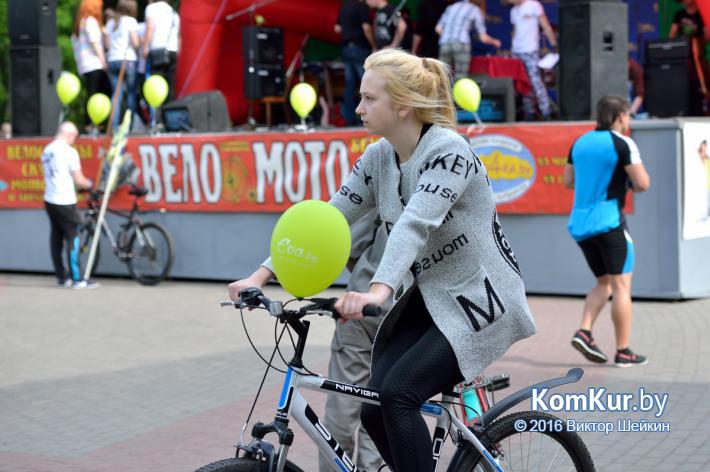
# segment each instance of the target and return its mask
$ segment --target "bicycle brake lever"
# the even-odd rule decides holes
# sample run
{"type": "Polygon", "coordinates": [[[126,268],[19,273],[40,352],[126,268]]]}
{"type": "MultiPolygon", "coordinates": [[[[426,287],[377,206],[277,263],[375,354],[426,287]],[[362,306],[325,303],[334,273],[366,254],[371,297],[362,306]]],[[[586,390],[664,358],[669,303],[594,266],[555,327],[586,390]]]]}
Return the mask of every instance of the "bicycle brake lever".
{"type": "Polygon", "coordinates": [[[241,303],[251,306],[256,307],[260,306],[260,304],[264,304],[268,309],[269,304],[269,300],[265,297],[260,289],[255,287],[249,287],[251,288],[246,288],[239,291],[239,296],[241,300],[241,303]]]}
{"type": "Polygon", "coordinates": [[[220,307],[227,307],[231,306],[235,308],[236,309],[248,307],[247,306],[244,302],[236,303],[232,301],[221,301],[220,303],[219,301],[220,307]]]}
{"type": "Polygon", "coordinates": [[[341,317],[333,307],[338,298],[312,298],[308,300],[312,302],[312,303],[301,308],[300,312],[305,314],[306,312],[315,313],[322,315],[329,316],[336,320],[341,317]]]}

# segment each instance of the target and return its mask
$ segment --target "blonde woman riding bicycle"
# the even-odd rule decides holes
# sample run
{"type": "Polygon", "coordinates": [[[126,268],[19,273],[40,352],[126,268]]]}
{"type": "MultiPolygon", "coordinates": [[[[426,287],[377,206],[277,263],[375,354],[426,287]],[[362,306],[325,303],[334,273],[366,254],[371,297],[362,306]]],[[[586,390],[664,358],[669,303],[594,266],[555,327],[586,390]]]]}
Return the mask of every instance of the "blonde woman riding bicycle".
{"type": "MultiPolygon", "coordinates": [[[[381,406],[363,404],[362,421],[386,463],[395,471],[432,471],[432,439],[419,407],[430,398],[464,380],[470,381],[517,341],[535,333],[536,328],[526,301],[524,286],[517,262],[500,226],[486,169],[465,140],[457,133],[448,66],[437,60],[417,57],[400,50],[386,49],[368,56],[360,91],[362,98],[356,111],[369,132],[383,138],[369,146],[355,165],[345,184],[331,200],[351,224],[374,207],[389,231],[387,246],[367,293],[347,292],[335,304],[344,319],[360,319],[365,304],[381,305],[394,294],[395,303],[381,325],[373,346],[370,387],[379,390],[381,406]]],[[[252,275],[229,285],[230,297],[236,301],[242,288],[260,287],[273,278],[273,267],[269,258],[252,275]]]]}

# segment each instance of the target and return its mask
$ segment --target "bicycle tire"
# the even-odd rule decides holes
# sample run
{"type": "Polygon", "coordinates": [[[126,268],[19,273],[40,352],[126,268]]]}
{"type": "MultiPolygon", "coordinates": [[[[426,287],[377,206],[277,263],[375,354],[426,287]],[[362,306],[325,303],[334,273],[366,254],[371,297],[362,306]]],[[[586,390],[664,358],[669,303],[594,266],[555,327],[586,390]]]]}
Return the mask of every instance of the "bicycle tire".
{"type": "MultiPolygon", "coordinates": [[[[486,429],[486,434],[478,436],[491,453],[494,445],[502,452],[503,459],[499,460],[499,465],[505,470],[527,471],[526,465],[535,471],[541,466],[543,470],[575,470],[579,472],[595,472],[594,464],[585,444],[576,432],[567,431],[565,421],[547,413],[532,411],[512,413],[496,421],[486,429]],[[557,444],[556,450],[543,457],[541,446],[538,458],[530,457],[533,445],[537,441],[553,447],[557,444]],[[531,425],[542,424],[559,424],[563,428],[559,431],[530,432],[531,425]],[[526,429],[523,433],[515,429],[518,421],[525,421],[526,429]],[[566,452],[567,461],[563,461],[565,455],[560,456],[561,449],[566,452]],[[553,456],[550,464],[542,465],[550,456],[553,456]],[[519,459],[521,464],[516,467],[511,465],[519,459]],[[512,444],[510,438],[516,438],[512,444]]],[[[459,446],[451,461],[448,472],[484,471],[481,455],[474,446],[467,442],[459,446]]]]}
{"type": "MultiPolygon", "coordinates": [[[[243,458],[231,458],[217,461],[199,468],[194,472],[268,472],[266,469],[266,463],[255,459],[243,458]]],[[[287,460],[286,464],[284,468],[284,472],[304,472],[299,467],[287,460]]]]}
{"type": "MultiPolygon", "coordinates": [[[[89,253],[94,235],[95,227],[93,221],[85,223],[80,229],[79,238],[79,258],[80,270],[82,271],[81,276],[83,278],[87,265],[89,253]]],[[[101,238],[99,234],[99,240],[93,262],[92,269],[90,272],[93,275],[98,267],[100,258],[101,238]]]]}
{"type": "Polygon", "coordinates": [[[131,276],[142,285],[155,285],[161,282],[168,276],[173,262],[174,256],[172,239],[166,229],[160,224],[149,222],[141,225],[140,230],[148,244],[143,246],[137,231],[133,231],[128,247],[131,255],[126,262],[131,276]]]}

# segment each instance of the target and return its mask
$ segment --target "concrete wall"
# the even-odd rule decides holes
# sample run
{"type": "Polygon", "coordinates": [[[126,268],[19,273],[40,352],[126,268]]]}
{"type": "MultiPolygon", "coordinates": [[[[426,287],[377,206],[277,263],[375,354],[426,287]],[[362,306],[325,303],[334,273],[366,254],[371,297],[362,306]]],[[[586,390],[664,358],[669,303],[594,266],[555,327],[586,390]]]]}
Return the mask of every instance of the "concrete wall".
{"type": "MultiPolygon", "coordinates": [[[[634,122],[633,138],[639,146],[643,160],[652,178],[652,186],[649,192],[635,196],[633,214],[628,216],[629,229],[636,245],[636,263],[633,288],[634,296],[671,299],[710,296],[710,238],[682,241],[682,185],[681,122],[673,120],[634,122]]],[[[279,215],[274,214],[228,213],[175,213],[147,214],[144,219],[162,223],[170,232],[175,243],[176,255],[172,273],[173,277],[233,280],[248,275],[267,256],[271,230],[279,215]]],[[[583,294],[593,285],[594,280],[577,245],[566,233],[566,215],[501,215],[502,223],[507,236],[517,255],[529,293],[583,294]]],[[[48,237],[49,223],[43,210],[0,210],[0,270],[41,271],[51,272],[48,237]]],[[[126,268],[111,253],[109,248],[103,244],[98,274],[127,274],[126,268]]],[[[116,227],[116,221],[110,219],[111,226],[116,227]]]]}

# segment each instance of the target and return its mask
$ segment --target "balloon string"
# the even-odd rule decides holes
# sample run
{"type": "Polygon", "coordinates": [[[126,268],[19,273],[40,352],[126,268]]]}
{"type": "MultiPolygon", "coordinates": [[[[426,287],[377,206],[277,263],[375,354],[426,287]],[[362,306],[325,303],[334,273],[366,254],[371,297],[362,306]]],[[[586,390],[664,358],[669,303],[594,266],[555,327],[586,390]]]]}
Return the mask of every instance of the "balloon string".
{"type": "Polygon", "coordinates": [[[466,129],[465,134],[469,137],[476,135],[481,134],[485,131],[487,127],[482,121],[476,111],[472,113],[476,122],[476,123],[469,125],[466,129]]]}

